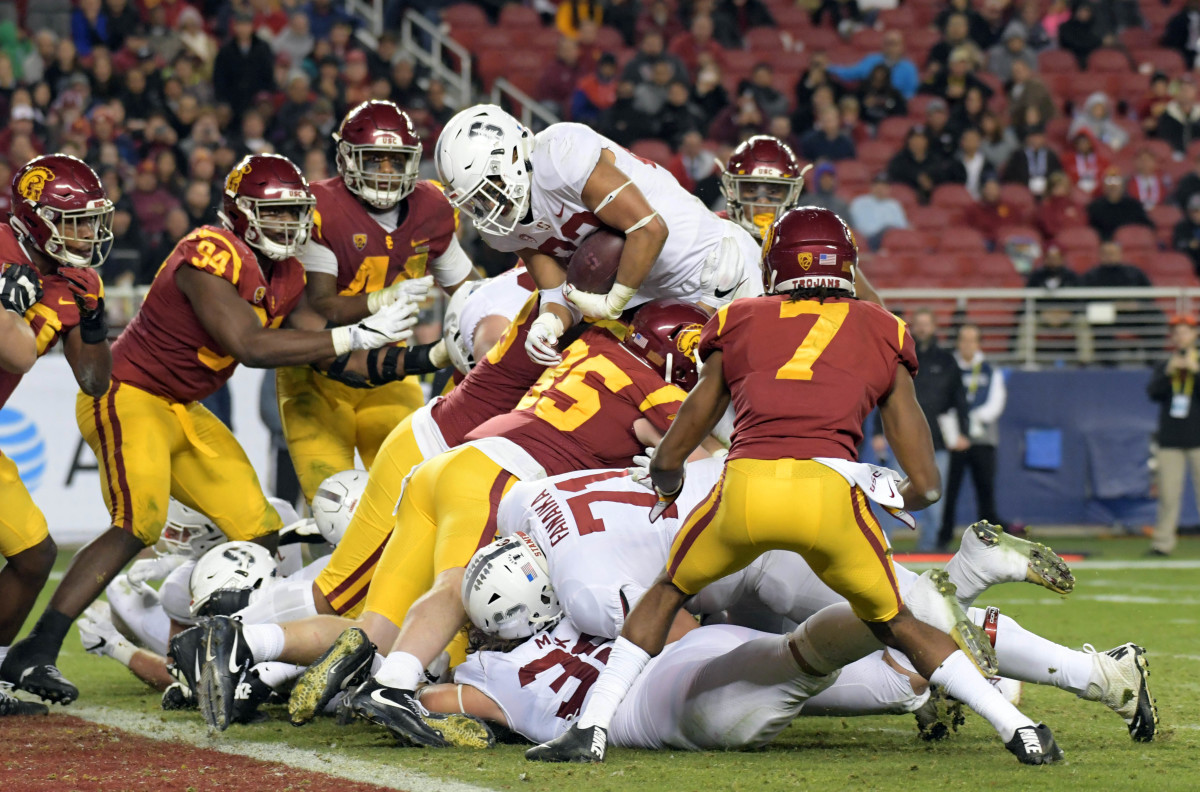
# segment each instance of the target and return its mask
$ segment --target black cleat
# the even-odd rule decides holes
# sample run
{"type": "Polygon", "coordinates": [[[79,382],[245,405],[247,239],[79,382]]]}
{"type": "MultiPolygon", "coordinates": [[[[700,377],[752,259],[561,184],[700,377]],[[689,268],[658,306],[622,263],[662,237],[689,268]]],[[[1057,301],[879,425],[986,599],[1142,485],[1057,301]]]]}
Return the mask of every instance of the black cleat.
{"type": "Polygon", "coordinates": [[[8,684],[0,685],[0,717],[17,716],[46,715],[49,710],[46,705],[36,702],[25,701],[14,696],[8,691],[8,684]]]}
{"type": "Polygon", "coordinates": [[[298,726],[305,724],[322,711],[340,691],[361,684],[367,677],[376,649],[361,628],[353,627],[344,631],[321,657],[309,666],[295,683],[288,701],[289,716],[292,724],[298,726]]]}
{"type": "Polygon", "coordinates": [[[75,685],[63,677],[54,664],[46,664],[30,665],[18,670],[14,663],[10,664],[14,654],[10,653],[0,673],[4,681],[11,683],[15,689],[26,691],[38,696],[43,700],[66,705],[77,699],[79,692],[75,685]]]}
{"type": "Polygon", "coordinates": [[[264,713],[259,711],[259,706],[269,701],[274,693],[273,689],[260,678],[258,671],[252,667],[235,689],[233,711],[231,722],[241,724],[247,724],[267,720],[268,716],[264,713]]]}
{"type": "Polygon", "coordinates": [[[227,617],[215,617],[206,624],[201,676],[198,683],[197,698],[201,712],[209,726],[224,731],[233,721],[236,691],[239,685],[243,683],[254,660],[243,638],[241,622],[227,617]]]}
{"type": "Polygon", "coordinates": [[[1027,726],[1017,729],[1012,739],[1006,743],[1005,747],[1018,758],[1022,764],[1031,765],[1038,765],[1055,763],[1063,759],[1064,754],[1055,741],[1050,729],[1044,724],[1038,724],[1034,726],[1027,726]]]}
{"type": "Polygon", "coordinates": [[[530,761],[553,762],[589,763],[604,762],[606,750],[607,734],[605,729],[597,726],[583,727],[572,725],[565,733],[550,741],[529,749],[525,753],[525,758],[530,761]]]}
{"type": "Polygon", "coordinates": [[[959,727],[966,723],[961,702],[946,696],[943,689],[937,686],[932,686],[929,697],[921,707],[914,711],[920,736],[924,741],[940,741],[949,737],[952,732],[957,732],[959,727]]]}
{"type": "Polygon", "coordinates": [[[200,677],[206,627],[205,622],[179,632],[169,642],[169,653],[171,662],[167,670],[182,687],[182,694],[193,708],[196,703],[196,694],[200,677]]]}
{"type": "Polygon", "coordinates": [[[347,697],[347,707],[355,716],[386,728],[402,743],[425,747],[458,747],[482,749],[493,747],[495,743],[494,735],[482,720],[463,714],[446,715],[430,713],[415,697],[413,691],[391,688],[380,684],[371,678],[347,697]]]}
{"type": "Polygon", "coordinates": [[[220,589],[213,593],[208,600],[200,609],[197,615],[201,617],[232,616],[248,606],[252,589],[220,589]]]}
{"type": "Polygon", "coordinates": [[[185,686],[179,682],[175,682],[166,688],[162,694],[161,703],[161,709],[165,711],[178,711],[188,709],[194,709],[196,705],[195,699],[187,692],[185,686]]]}

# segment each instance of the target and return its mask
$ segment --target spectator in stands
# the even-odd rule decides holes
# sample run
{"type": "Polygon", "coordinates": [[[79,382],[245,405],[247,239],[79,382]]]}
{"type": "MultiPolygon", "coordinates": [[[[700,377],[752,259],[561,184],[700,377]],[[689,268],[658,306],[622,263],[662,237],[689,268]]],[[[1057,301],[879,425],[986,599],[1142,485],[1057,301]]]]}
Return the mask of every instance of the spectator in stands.
{"type": "Polygon", "coordinates": [[[1181,178],[1173,196],[1173,202],[1182,209],[1186,209],[1189,205],[1191,195],[1200,194],[1200,152],[1193,159],[1193,169],[1181,178]]]}
{"type": "Polygon", "coordinates": [[[1034,195],[1039,197],[1045,193],[1048,178],[1051,173],[1063,169],[1060,161],[1056,153],[1047,147],[1044,127],[1036,125],[1027,129],[1023,148],[1014,152],[1003,168],[1002,176],[1005,182],[1024,184],[1034,195]]]}
{"type": "Polygon", "coordinates": [[[1190,75],[1185,75],[1179,82],[1175,95],[1159,118],[1155,136],[1169,143],[1177,153],[1184,154],[1194,140],[1200,139],[1200,105],[1196,101],[1196,87],[1190,75]]]}
{"type": "Polygon", "coordinates": [[[966,37],[972,41],[981,49],[985,49],[993,44],[993,34],[987,22],[975,8],[973,0],[949,0],[946,7],[935,18],[934,22],[940,28],[945,29],[956,16],[962,16],[967,26],[966,37]]]}
{"type": "Polygon", "coordinates": [[[975,63],[972,51],[966,47],[959,47],[952,52],[946,69],[942,70],[928,83],[923,87],[921,91],[939,96],[948,103],[957,107],[964,101],[968,91],[973,89],[982,92],[985,103],[992,93],[992,89],[974,74],[975,63]]]}
{"type": "Polygon", "coordinates": [[[818,119],[818,127],[801,136],[801,150],[804,157],[811,161],[852,159],[855,155],[855,147],[853,141],[842,131],[840,113],[836,107],[827,107],[822,110],[818,119]]]}
{"type": "Polygon", "coordinates": [[[720,69],[714,64],[708,64],[701,68],[693,87],[692,100],[701,110],[706,118],[714,118],[730,105],[730,98],[723,84],[720,69]]]}
{"type": "Polygon", "coordinates": [[[980,126],[981,140],[980,149],[989,165],[998,171],[1002,169],[1013,154],[1020,146],[1017,136],[1009,127],[1003,124],[995,113],[987,110],[981,118],[980,126]]]}
{"type": "Polygon", "coordinates": [[[293,64],[299,64],[312,53],[315,45],[315,40],[309,28],[309,18],[307,14],[301,11],[295,11],[290,15],[287,27],[272,39],[271,43],[272,49],[276,55],[285,54],[289,56],[293,64]]]}
{"type": "Polygon", "coordinates": [[[1114,151],[1118,150],[1128,142],[1129,134],[1112,119],[1111,102],[1108,96],[1102,91],[1097,91],[1089,95],[1082,110],[1076,114],[1068,131],[1068,137],[1072,136],[1078,131],[1085,128],[1090,130],[1096,139],[1114,151]]]}
{"type": "Polygon", "coordinates": [[[1096,288],[1101,287],[1136,287],[1152,285],[1147,276],[1139,267],[1125,263],[1123,259],[1123,251],[1120,245],[1114,241],[1106,241],[1101,244],[1099,264],[1082,275],[1080,286],[1096,288]]]}
{"type": "Polygon", "coordinates": [[[581,77],[572,98],[570,116],[574,121],[595,125],[603,111],[613,104],[616,98],[617,76],[617,66],[615,57],[609,53],[603,53],[598,60],[594,72],[581,77]]]}
{"type": "MultiPolygon", "coordinates": [[[[445,126],[455,113],[455,109],[447,105],[445,84],[440,79],[431,79],[427,90],[425,110],[439,129],[445,126]]],[[[336,119],[331,118],[332,123],[336,123],[336,119]]]]}
{"type": "MultiPolygon", "coordinates": [[[[671,4],[665,0],[651,0],[647,9],[639,15],[636,25],[637,35],[644,38],[645,34],[653,30],[661,36],[661,41],[669,41],[685,30],[679,18],[674,12],[671,4]]],[[[627,46],[633,46],[633,40],[626,39],[627,46]]]]}
{"type": "Polygon", "coordinates": [[[939,98],[935,98],[929,102],[926,109],[925,128],[930,144],[930,152],[935,158],[943,160],[953,158],[958,148],[958,137],[950,122],[950,110],[945,101],[939,98]]]}
{"type": "MultiPolygon", "coordinates": [[[[232,39],[219,50],[214,66],[213,85],[217,101],[229,104],[236,119],[250,106],[256,93],[274,90],[273,64],[274,58],[267,43],[255,35],[252,14],[243,10],[235,15],[232,39]]],[[[317,7],[328,0],[315,0],[313,6],[317,7]]]]}
{"type": "Polygon", "coordinates": [[[863,117],[869,124],[876,126],[886,118],[896,116],[903,116],[907,114],[907,102],[904,96],[891,82],[890,71],[886,64],[878,63],[873,68],[867,78],[860,86],[858,95],[863,117]]]}
{"type": "Polygon", "coordinates": [[[179,200],[159,184],[154,161],[146,159],[138,167],[134,188],[129,195],[145,242],[150,245],[157,245],[160,241],[165,225],[166,216],[168,212],[180,206],[179,200]]]}
{"type": "Polygon", "coordinates": [[[754,66],[749,79],[741,82],[738,87],[738,95],[750,94],[766,118],[787,114],[789,107],[787,97],[774,87],[774,69],[769,63],[761,62],[754,66]]]}
{"type": "Polygon", "coordinates": [[[1051,36],[1047,31],[1043,23],[1042,7],[1039,0],[1023,0],[1020,7],[1019,20],[1025,26],[1027,46],[1036,54],[1048,49],[1056,44],[1056,38],[1051,36]]]}
{"type": "Polygon", "coordinates": [[[1079,277],[1074,271],[1067,268],[1064,259],[1061,248],[1054,243],[1047,247],[1041,267],[1032,270],[1027,277],[1026,288],[1038,288],[1055,289],[1079,285],[1079,277]]]}
{"type": "Polygon", "coordinates": [[[749,29],[757,27],[776,27],[776,22],[763,0],[719,0],[713,15],[718,40],[726,49],[741,49],[743,45],[743,37],[749,29]]]}
{"type": "Polygon", "coordinates": [[[766,124],[766,120],[756,102],[747,94],[739,97],[716,117],[710,126],[708,137],[732,146],[751,135],[762,133],[766,124]]]}
{"type": "Polygon", "coordinates": [[[1162,46],[1176,50],[1181,54],[1188,69],[1193,68],[1196,64],[1197,51],[1200,44],[1200,0],[1185,0],[1181,10],[1169,19],[1161,40],[1162,46]]]}
{"type": "MultiPolygon", "coordinates": [[[[843,132],[853,141],[856,147],[871,138],[871,129],[861,120],[861,107],[856,97],[848,94],[842,97],[837,104],[840,115],[843,132]]],[[[791,126],[790,119],[785,116],[777,117],[786,121],[790,134],[791,126]]]]}
{"type": "Polygon", "coordinates": [[[1195,272],[1200,275],[1200,193],[1191,196],[1187,205],[1186,215],[1175,225],[1173,232],[1173,248],[1191,257],[1195,272]]]}
{"type": "Polygon", "coordinates": [[[1021,21],[1013,20],[1005,29],[1000,43],[993,46],[988,52],[987,71],[1007,84],[1012,78],[1012,67],[1015,62],[1020,61],[1026,64],[1032,72],[1037,68],[1036,53],[1028,47],[1027,42],[1029,35],[1025,25],[1021,21]]]}
{"type": "Polygon", "coordinates": [[[1009,113],[1018,129],[1015,130],[1019,136],[1024,130],[1028,111],[1031,107],[1036,110],[1038,119],[1043,123],[1050,121],[1057,115],[1057,105],[1046,85],[1024,61],[1018,61],[1013,64],[1011,85],[1008,90],[1009,102],[1009,113]]]}
{"type": "Polygon", "coordinates": [[[112,224],[113,240],[109,255],[103,266],[102,273],[104,280],[110,285],[142,285],[150,282],[156,269],[161,262],[150,263],[128,196],[115,200],[112,224]]]}
{"type": "Polygon", "coordinates": [[[861,14],[857,0],[813,0],[812,5],[816,7],[812,14],[811,18],[813,26],[819,26],[826,15],[830,18],[832,26],[843,36],[849,36],[852,32],[860,27],[861,14]]]}
{"type": "Polygon", "coordinates": [[[837,184],[835,165],[828,162],[823,162],[816,167],[813,173],[810,189],[804,194],[802,200],[803,204],[824,208],[833,212],[846,221],[850,223],[851,214],[850,205],[836,194],[837,184]]]}
{"type": "Polygon", "coordinates": [[[698,14],[693,17],[689,32],[675,38],[669,48],[669,52],[680,59],[690,74],[697,73],[700,60],[704,56],[710,57],[721,66],[724,62],[725,50],[714,37],[714,22],[709,14],[698,14]]]}
{"type": "Polygon", "coordinates": [[[1087,225],[1086,213],[1073,193],[1073,186],[1067,174],[1061,170],[1052,173],[1049,178],[1049,184],[1047,192],[1037,209],[1035,221],[1044,238],[1051,239],[1064,228],[1087,225]]]}
{"type": "Polygon", "coordinates": [[[1107,43],[1097,31],[1094,22],[1095,11],[1090,0],[1081,0],[1074,8],[1071,18],[1059,26],[1058,31],[1059,46],[1073,54],[1076,58],[1080,69],[1086,69],[1088,56],[1094,51],[1102,47],[1107,43]]]}
{"type": "Polygon", "coordinates": [[[636,85],[634,102],[638,111],[649,117],[654,117],[666,103],[669,86],[673,82],[671,65],[665,61],[659,61],[653,67],[651,80],[636,85]]]}
{"type": "Polygon", "coordinates": [[[719,191],[718,182],[720,171],[716,157],[705,148],[702,133],[694,130],[683,133],[677,154],[669,161],[667,168],[676,178],[685,189],[697,195],[708,205],[719,191]]]}
{"type": "Polygon", "coordinates": [[[72,40],[80,57],[90,57],[94,47],[107,47],[110,41],[107,26],[108,22],[107,15],[103,13],[101,0],[79,0],[78,6],[73,11],[71,17],[72,40]]]}
{"type": "Polygon", "coordinates": [[[1197,350],[1197,319],[1190,315],[1177,315],[1170,320],[1171,355],[1165,362],[1157,364],[1147,388],[1148,397],[1159,404],[1156,459],[1158,500],[1158,512],[1149,552],[1152,556],[1169,556],[1176,550],[1179,518],[1183,498],[1185,472],[1190,467],[1195,492],[1200,492],[1200,405],[1197,401],[1196,377],[1200,370],[1200,354],[1197,350]]]}
{"type": "Polygon", "coordinates": [[[555,16],[555,24],[559,32],[564,36],[572,40],[577,38],[581,25],[588,23],[598,26],[603,24],[604,14],[604,9],[602,4],[593,0],[564,0],[558,4],[555,16]]]}
{"type": "Polygon", "coordinates": [[[403,109],[410,110],[423,108],[426,102],[425,92],[417,83],[414,63],[408,56],[401,56],[392,64],[390,74],[391,92],[390,99],[403,109]]]}
{"type": "MultiPolygon", "coordinates": [[[[889,30],[884,34],[881,52],[869,54],[855,64],[843,66],[828,66],[828,72],[838,79],[846,81],[861,81],[867,78],[876,66],[882,64],[890,70],[891,83],[907,101],[916,95],[920,82],[917,66],[905,54],[903,35],[900,30],[889,30]]],[[[799,85],[797,99],[800,100],[799,85]]]]}
{"type": "Polygon", "coordinates": [[[968,89],[963,101],[952,107],[949,124],[956,138],[968,127],[979,127],[982,123],[984,116],[987,112],[985,93],[975,87],[968,89]]]}
{"type": "Polygon", "coordinates": [[[939,25],[943,32],[943,38],[931,48],[926,60],[925,82],[929,82],[948,67],[950,56],[957,48],[975,46],[970,36],[970,24],[966,15],[956,13],[945,16],[945,21],[939,25]]]}
{"type": "Polygon", "coordinates": [[[1130,194],[1141,202],[1147,212],[1159,205],[1167,202],[1171,184],[1171,177],[1160,170],[1157,158],[1152,150],[1146,146],[1142,146],[1137,153],[1135,161],[1135,173],[1129,184],[1130,194]]]}
{"type": "Polygon", "coordinates": [[[1126,225],[1141,225],[1153,228],[1153,225],[1140,202],[1126,193],[1124,180],[1118,168],[1110,167],[1104,174],[1101,195],[1088,204],[1087,209],[1088,222],[1097,232],[1103,240],[1111,240],[1119,227],[1126,225]]]}
{"type": "Polygon", "coordinates": [[[652,29],[643,34],[638,52],[626,65],[622,73],[622,79],[637,84],[651,81],[655,65],[660,62],[666,61],[671,67],[670,79],[687,80],[687,70],[678,57],[664,51],[664,40],[661,33],[652,29]]]}
{"type": "Polygon", "coordinates": [[[655,131],[653,120],[639,111],[634,104],[635,85],[632,81],[622,80],[617,84],[616,97],[612,105],[603,111],[598,126],[599,132],[623,146],[628,147],[638,140],[652,137],[655,131]]]}
{"type": "Polygon", "coordinates": [[[689,87],[683,81],[674,81],[668,87],[667,100],[657,115],[659,126],[658,136],[664,140],[674,149],[678,148],[685,133],[693,131],[701,132],[707,127],[707,121],[698,107],[691,101],[689,87]]]}
{"type": "Polygon", "coordinates": [[[1006,227],[1023,224],[1026,220],[1018,209],[1008,202],[1002,199],[1001,183],[996,175],[989,175],[982,183],[980,199],[966,208],[964,219],[967,227],[977,230],[987,239],[990,248],[994,249],[999,240],[998,233],[1006,227]]]}
{"type": "MultiPolygon", "coordinates": [[[[952,354],[938,345],[936,318],[931,310],[923,308],[914,312],[908,324],[915,343],[919,369],[914,381],[916,396],[930,429],[934,445],[936,462],[943,482],[947,481],[950,451],[964,451],[969,447],[968,432],[968,407],[958,366],[952,354]],[[954,438],[944,438],[940,417],[952,413],[945,422],[947,426],[956,426],[958,431],[954,438]]],[[[923,552],[935,550],[942,522],[943,500],[915,514],[918,526],[917,550],[923,552]]],[[[878,421],[872,442],[876,456],[882,460],[888,455],[887,444],[878,421]]]]}
{"type": "MultiPolygon", "coordinates": [[[[192,173],[193,181],[189,182],[184,192],[183,209],[187,212],[190,226],[194,228],[199,226],[219,222],[214,197],[214,191],[211,179],[204,178],[200,173],[192,173]]],[[[211,155],[206,159],[211,163],[211,155]]]]}
{"type": "Polygon", "coordinates": [[[310,30],[315,39],[321,40],[329,38],[334,26],[341,22],[350,22],[350,19],[334,0],[311,0],[306,9],[310,20],[310,30]]]}
{"type": "MultiPolygon", "coordinates": [[[[561,36],[557,43],[555,58],[546,64],[534,92],[534,98],[548,105],[558,116],[565,116],[569,110],[569,103],[581,74],[579,58],[579,46],[573,38],[561,36]]],[[[572,6],[569,2],[563,6],[572,6]]]]}
{"type": "Polygon", "coordinates": [[[975,324],[965,324],[959,328],[954,358],[960,374],[968,408],[968,449],[951,451],[943,499],[944,505],[937,545],[939,550],[947,552],[954,534],[958,498],[966,472],[970,471],[976,498],[976,517],[1003,528],[1004,524],[998,514],[995,501],[996,451],[999,439],[998,422],[1005,409],[1007,397],[1004,373],[989,362],[981,351],[981,329],[975,324]]]}
{"type": "MultiPolygon", "coordinates": [[[[131,32],[141,25],[141,18],[136,8],[127,0],[105,0],[104,17],[107,30],[107,37],[106,46],[111,51],[118,51],[123,47],[125,39],[131,32]]],[[[182,28],[182,12],[179,20],[182,28]]]]}
{"type": "Polygon", "coordinates": [[[959,138],[959,149],[956,153],[957,162],[961,165],[964,177],[964,184],[974,200],[979,200],[982,183],[987,178],[995,176],[997,172],[995,168],[991,166],[982,152],[982,136],[980,130],[975,127],[967,127],[959,138]]]}
{"type": "Polygon", "coordinates": [[[1077,189],[1089,198],[1096,196],[1099,192],[1103,175],[1110,166],[1110,158],[1105,147],[1097,143],[1090,129],[1084,127],[1072,136],[1072,151],[1065,156],[1063,164],[1065,171],[1077,189]]]}
{"type": "Polygon", "coordinates": [[[944,162],[933,154],[925,127],[917,125],[908,132],[904,146],[888,163],[887,172],[890,181],[907,185],[916,191],[922,203],[927,203],[934,188],[945,180],[946,170],[944,162]]]}
{"type": "Polygon", "coordinates": [[[1170,92],[1170,77],[1163,72],[1157,71],[1152,75],[1149,93],[1142,101],[1137,111],[1137,116],[1140,121],[1143,131],[1148,137],[1156,137],[1158,122],[1172,99],[1170,92]]]}
{"type": "Polygon", "coordinates": [[[877,250],[886,231],[892,228],[907,229],[909,225],[904,208],[891,194],[888,174],[881,172],[874,177],[870,192],[852,199],[849,208],[851,225],[872,250],[877,250]]]}

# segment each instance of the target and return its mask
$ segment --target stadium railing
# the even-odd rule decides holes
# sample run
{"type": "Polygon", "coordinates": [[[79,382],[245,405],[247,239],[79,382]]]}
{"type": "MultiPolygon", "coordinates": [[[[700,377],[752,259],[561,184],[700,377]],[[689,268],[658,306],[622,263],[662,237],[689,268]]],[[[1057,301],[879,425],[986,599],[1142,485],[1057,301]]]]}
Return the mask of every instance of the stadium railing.
{"type": "MultiPolygon", "coordinates": [[[[411,56],[417,64],[429,70],[432,75],[444,83],[450,96],[454,98],[457,107],[464,108],[473,105],[473,89],[471,78],[473,61],[470,52],[446,33],[437,25],[421,14],[410,9],[405,12],[401,27],[401,47],[405,53],[411,56]]],[[[375,0],[375,4],[382,8],[381,0],[375,0]]]]}

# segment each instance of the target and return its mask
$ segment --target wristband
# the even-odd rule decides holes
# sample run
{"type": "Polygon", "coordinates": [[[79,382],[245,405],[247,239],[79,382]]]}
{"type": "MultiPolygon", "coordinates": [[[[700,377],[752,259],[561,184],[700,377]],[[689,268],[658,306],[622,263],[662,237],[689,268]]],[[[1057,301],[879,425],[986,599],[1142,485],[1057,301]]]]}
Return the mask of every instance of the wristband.
{"type": "Polygon", "coordinates": [[[352,351],[351,331],[349,327],[336,327],[331,330],[331,338],[336,356],[340,356],[345,355],[352,351]]]}
{"type": "Polygon", "coordinates": [[[106,342],[108,337],[108,330],[105,311],[104,300],[100,297],[96,310],[88,315],[81,314],[79,326],[80,336],[83,343],[93,345],[106,342]]]}
{"type": "Polygon", "coordinates": [[[445,340],[441,339],[430,348],[429,355],[431,364],[438,370],[449,367],[452,363],[445,340]]]}
{"type": "Polygon", "coordinates": [[[367,356],[367,363],[368,381],[374,385],[380,385],[403,378],[407,371],[398,374],[398,363],[403,350],[399,347],[392,346],[371,350],[367,356]]]}
{"type": "Polygon", "coordinates": [[[636,288],[626,286],[616,281],[611,288],[607,296],[606,301],[614,311],[618,314],[624,310],[626,306],[638,292],[636,288]]]}

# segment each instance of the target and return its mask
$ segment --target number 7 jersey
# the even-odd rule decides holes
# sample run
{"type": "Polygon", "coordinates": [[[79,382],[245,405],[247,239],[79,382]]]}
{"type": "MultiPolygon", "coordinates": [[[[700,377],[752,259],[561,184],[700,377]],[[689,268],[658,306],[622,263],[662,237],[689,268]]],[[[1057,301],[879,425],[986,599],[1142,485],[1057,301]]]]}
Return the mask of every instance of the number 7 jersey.
{"type": "Polygon", "coordinates": [[[735,425],[729,459],[748,458],[763,460],[829,457],[856,460],[863,422],[872,409],[892,390],[897,366],[902,365],[915,377],[918,368],[915,344],[903,321],[876,304],[849,298],[792,301],[785,294],[734,301],[717,312],[703,328],[699,348],[701,361],[715,351],[722,351],[722,368],[735,410],[735,425]]]}

